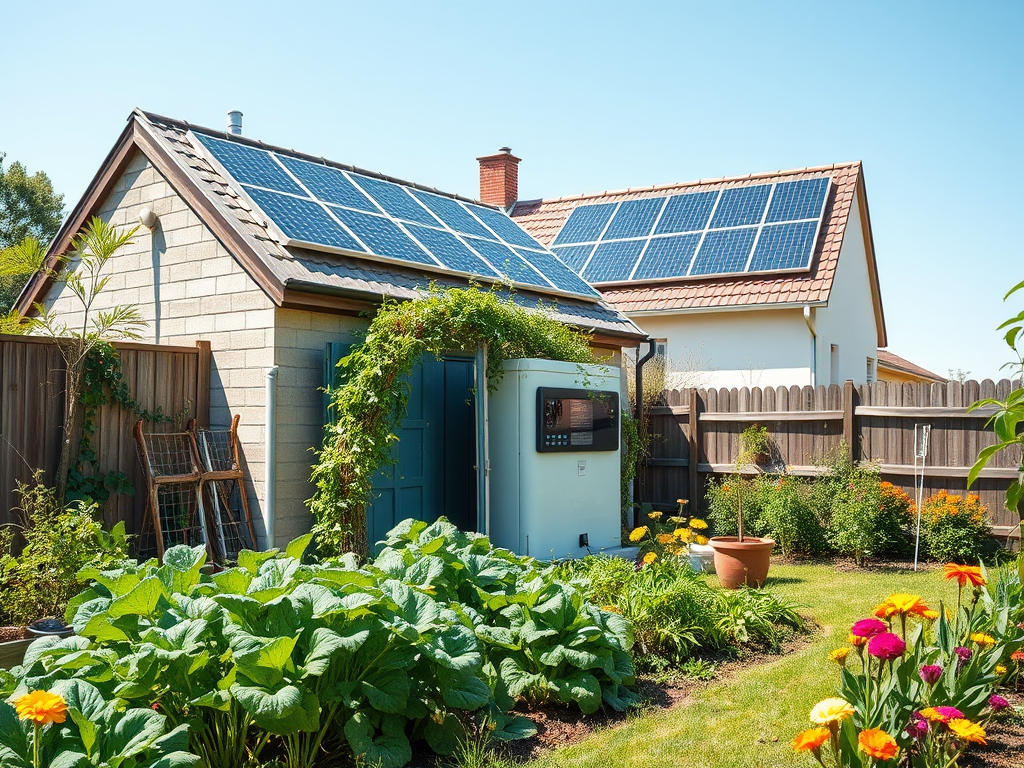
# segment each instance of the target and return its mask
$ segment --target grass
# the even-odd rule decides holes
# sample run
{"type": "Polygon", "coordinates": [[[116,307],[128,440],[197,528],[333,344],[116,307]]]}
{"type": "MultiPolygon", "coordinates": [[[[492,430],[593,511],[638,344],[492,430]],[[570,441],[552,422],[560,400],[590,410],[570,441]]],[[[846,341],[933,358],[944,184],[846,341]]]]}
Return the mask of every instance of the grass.
{"type": "Polygon", "coordinates": [[[891,592],[911,592],[919,595],[936,608],[940,599],[956,604],[956,588],[943,581],[941,570],[914,572],[838,572],[830,565],[773,565],[767,586],[780,595],[806,606],[802,611],[821,625],[808,646],[786,656],[770,657],[694,693],[692,703],[632,719],[620,726],[597,732],[579,744],[559,748],[530,763],[530,768],[583,768],[597,764],[605,768],[641,767],[706,768],[810,768],[814,761],[793,752],[789,742],[798,731],[808,726],[807,713],[818,700],[837,693],[838,673],[835,664],[828,659],[828,651],[845,644],[848,628],[854,621],[869,615],[871,610],[891,592]]]}

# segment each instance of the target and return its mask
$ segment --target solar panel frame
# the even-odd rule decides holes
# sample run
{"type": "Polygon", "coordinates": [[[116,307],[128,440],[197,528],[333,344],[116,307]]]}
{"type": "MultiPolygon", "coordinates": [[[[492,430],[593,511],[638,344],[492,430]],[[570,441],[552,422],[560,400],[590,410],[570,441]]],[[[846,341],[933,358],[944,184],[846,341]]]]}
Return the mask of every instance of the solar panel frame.
{"type": "Polygon", "coordinates": [[[347,172],[347,176],[390,217],[401,220],[435,227],[442,223],[432,213],[412,195],[406,187],[383,179],[377,179],[357,173],[347,172]]]}
{"type": "Polygon", "coordinates": [[[456,233],[462,233],[487,239],[495,239],[494,234],[488,229],[457,200],[418,190],[410,190],[412,195],[424,205],[449,229],[456,233]]]}
{"type": "Polygon", "coordinates": [[[642,198],[623,201],[615,212],[601,236],[601,240],[613,240],[637,238],[641,237],[649,238],[653,232],[668,198],[661,198],[642,198]]]}
{"type": "Polygon", "coordinates": [[[700,232],[707,228],[715,209],[721,190],[715,190],[668,196],[662,214],[654,231],[654,235],[663,234],[681,234],[691,232],[700,232]],[[698,206],[696,211],[684,211],[684,221],[691,226],[679,226],[678,221],[679,217],[675,209],[686,205],[698,206]],[[700,206],[706,202],[707,206],[700,206]]]}
{"type": "Polygon", "coordinates": [[[249,185],[239,185],[242,189],[275,226],[287,240],[315,246],[322,245],[357,254],[370,254],[371,252],[349,229],[332,217],[322,204],[310,199],[286,194],[249,185]],[[312,223],[322,234],[323,243],[310,241],[299,234],[299,227],[309,227],[312,223]],[[304,209],[305,220],[301,223],[293,222],[297,209],[304,209]]]}
{"type": "Polygon", "coordinates": [[[666,279],[683,277],[687,275],[702,239],[702,232],[689,232],[658,238],[651,238],[648,246],[641,255],[630,279],[666,279]],[[671,274],[664,274],[665,270],[657,267],[667,260],[684,254],[684,260],[671,274]]]}
{"type": "Polygon", "coordinates": [[[712,230],[756,225],[762,222],[770,200],[774,184],[756,184],[747,186],[735,187],[723,189],[708,228],[712,230]]]}
{"type": "Polygon", "coordinates": [[[566,291],[600,298],[600,293],[594,289],[591,285],[555,256],[543,251],[530,250],[516,247],[515,251],[526,260],[557,288],[566,291]]]}
{"type": "Polygon", "coordinates": [[[768,224],[761,228],[757,242],[752,246],[746,273],[773,272],[809,269],[817,238],[818,227],[815,221],[793,221],[768,224]],[[759,253],[763,243],[767,242],[772,250],[770,254],[759,253]],[[778,258],[784,262],[776,266],[769,266],[764,262],[778,258]]]}
{"type": "Polygon", "coordinates": [[[370,254],[407,263],[445,266],[418,243],[395,221],[383,215],[363,212],[337,206],[330,206],[329,211],[366,245],[370,254]]]}
{"type": "Polygon", "coordinates": [[[543,250],[543,246],[512,221],[510,217],[503,212],[482,206],[463,203],[463,207],[494,233],[497,239],[511,246],[518,246],[532,249],[543,250]]]}
{"type": "Polygon", "coordinates": [[[552,251],[568,266],[578,274],[582,271],[584,265],[585,265],[596,245],[594,244],[582,244],[584,245],[553,246],[552,251]]]}
{"type": "Polygon", "coordinates": [[[633,240],[622,240],[606,241],[598,243],[581,276],[589,282],[594,284],[614,282],[620,282],[627,279],[633,269],[643,250],[646,241],[635,239],[633,240]]]}
{"type": "Polygon", "coordinates": [[[470,248],[456,235],[449,231],[409,223],[404,227],[420,245],[426,249],[446,268],[454,272],[459,272],[472,276],[492,278],[502,277],[489,263],[470,248]]]}
{"type": "Polygon", "coordinates": [[[706,232],[692,260],[688,275],[702,275],[743,274],[743,269],[729,269],[713,268],[725,261],[743,266],[747,265],[758,230],[753,227],[737,227],[739,228],[717,229],[706,232]],[[705,254],[705,248],[710,248],[706,260],[701,261],[705,254]]]}
{"type": "MultiPolygon", "coordinates": [[[[597,242],[605,231],[618,209],[619,203],[614,202],[610,203],[601,203],[588,206],[579,206],[573,210],[555,238],[553,245],[562,245],[597,242]],[[592,221],[583,222],[585,237],[570,234],[568,239],[561,239],[577,213],[582,211],[581,218],[594,214],[592,221]],[[603,215],[607,211],[607,218],[603,215]],[[593,233],[593,237],[588,236],[593,233]]],[[[576,227],[582,225],[578,221],[576,227]]]]}
{"type": "Polygon", "coordinates": [[[489,262],[495,269],[499,275],[512,281],[528,285],[555,289],[554,285],[510,246],[496,241],[467,237],[463,238],[464,242],[489,262]]]}
{"type": "Polygon", "coordinates": [[[354,184],[342,170],[321,164],[312,163],[302,159],[274,154],[272,155],[313,199],[322,202],[370,213],[378,213],[380,209],[359,187],[354,184]]]}
{"type": "Polygon", "coordinates": [[[235,165],[233,171],[228,174],[240,184],[263,188],[271,191],[303,196],[307,194],[275,159],[270,151],[197,133],[202,145],[217,161],[221,167],[226,168],[224,160],[233,157],[240,160],[241,165],[235,165]]]}
{"type": "Polygon", "coordinates": [[[776,182],[765,218],[765,223],[779,223],[812,219],[821,217],[831,188],[831,179],[827,176],[781,182],[776,182]],[[788,210],[790,215],[780,215],[776,209],[788,210]]]}

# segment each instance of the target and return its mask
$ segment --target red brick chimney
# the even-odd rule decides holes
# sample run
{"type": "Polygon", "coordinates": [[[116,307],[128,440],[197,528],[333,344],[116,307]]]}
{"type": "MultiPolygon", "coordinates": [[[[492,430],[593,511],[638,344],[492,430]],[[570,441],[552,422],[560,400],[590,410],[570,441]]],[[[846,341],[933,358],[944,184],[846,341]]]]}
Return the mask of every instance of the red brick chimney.
{"type": "Polygon", "coordinates": [[[480,165],[480,200],[485,203],[505,208],[509,207],[515,203],[518,198],[518,165],[521,159],[512,155],[509,147],[502,147],[497,154],[485,156],[477,158],[480,165]]]}

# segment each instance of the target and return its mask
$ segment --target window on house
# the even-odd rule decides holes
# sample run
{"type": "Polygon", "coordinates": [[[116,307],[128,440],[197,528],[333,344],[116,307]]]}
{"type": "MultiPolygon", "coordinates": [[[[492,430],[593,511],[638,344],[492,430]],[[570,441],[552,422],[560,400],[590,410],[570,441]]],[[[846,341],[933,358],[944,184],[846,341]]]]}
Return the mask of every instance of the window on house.
{"type": "Polygon", "coordinates": [[[668,359],[668,346],[667,339],[662,338],[660,339],[655,339],[655,346],[656,354],[664,359],[668,359]]]}
{"type": "Polygon", "coordinates": [[[835,384],[841,383],[839,379],[840,377],[840,368],[839,345],[833,343],[830,347],[830,383],[835,384]]]}
{"type": "Polygon", "coordinates": [[[875,359],[870,357],[866,358],[866,379],[867,383],[873,383],[875,380],[875,359]]]}

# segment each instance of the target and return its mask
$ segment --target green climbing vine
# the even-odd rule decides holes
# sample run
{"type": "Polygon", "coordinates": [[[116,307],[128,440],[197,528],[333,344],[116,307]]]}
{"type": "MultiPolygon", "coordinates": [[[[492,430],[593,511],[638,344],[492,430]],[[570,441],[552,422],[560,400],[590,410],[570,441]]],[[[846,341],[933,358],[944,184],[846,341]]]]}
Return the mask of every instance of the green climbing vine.
{"type": "Polygon", "coordinates": [[[373,478],[381,467],[393,462],[392,445],[397,439],[395,433],[407,408],[410,389],[405,377],[424,353],[436,354],[475,350],[480,342],[488,345],[487,380],[491,388],[501,379],[505,359],[535,357],[582,363],[595,363],[588,336],[558,321],[538,303],[539,311],[528,309],[494,292],[473,287],[438,290],[433,286],[421,299],[404,302],[385,301],[372,320],[361,344],[339,363],[343,383],[330,393],[337,422],[329,427],[311,478],[317,490],[308,503],[315,520],[314,530],[322,554],[331,555],[351,551],[366,555],[366,506],[373,478]]]}
{"type": "Polygon", "coordinates": [[[154,412],[143,408],[134,398],[124,377],[119,353],[110,343],[100,342],[86,356],[79,400],[83,410],[82,432],[77,455],[70,472],[65,496],[67,501],[81,500],[102,505],[114,494],[134,495],[134,486],[125,474],[115,470],[102,473],[99,468],[99,457],[91,442],[96,430],[95,418],[100,408],[112,400],[127,411],[150,423],[167,423],[173,421],[175,417],[166,416],[159,406],[154,412]]]}

